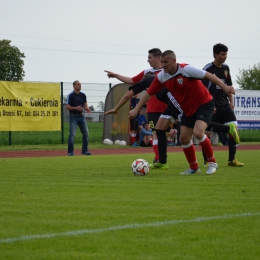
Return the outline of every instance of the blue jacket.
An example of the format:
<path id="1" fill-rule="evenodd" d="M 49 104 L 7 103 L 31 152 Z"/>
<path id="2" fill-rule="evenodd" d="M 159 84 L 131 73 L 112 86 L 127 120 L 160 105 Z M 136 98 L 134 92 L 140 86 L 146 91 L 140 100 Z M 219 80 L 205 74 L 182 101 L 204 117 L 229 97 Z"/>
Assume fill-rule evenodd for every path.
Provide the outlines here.
<path id="1" fill-rule="evenodd" d="M 143 124 L 147 121 L 144 115 L 139 115 L 141 116 L 137 116 L 138 123 L 138 127 L 140 125 L 145 126 Z"/>
<path id="2" fill-rule="evenodd" d="M 144 128 L 143 128 L 140 133 L 140 137 L 139 141 L 140 139 L 140 143 L 143 139 L 145 135 L 152 135 L 152 131 L 150 128 L 148 131 Z"/>

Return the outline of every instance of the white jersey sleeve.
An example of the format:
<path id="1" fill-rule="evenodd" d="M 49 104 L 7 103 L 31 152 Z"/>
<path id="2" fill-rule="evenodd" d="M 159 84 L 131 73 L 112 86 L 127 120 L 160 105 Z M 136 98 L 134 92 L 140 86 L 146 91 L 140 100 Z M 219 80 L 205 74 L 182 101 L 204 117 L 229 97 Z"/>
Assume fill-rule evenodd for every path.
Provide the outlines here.
<path id="1" fill-rule="evenodd" d="M 187 65 L 183 68 L 185 76 L 199 79 L 204 79 L 206 72 L 207 71 L 196 68 L 191 65 Z"/>
<path id="2" fill-rule="evenodd" d="M 173 74 L 166 73 L 163 71 L 160 72 L 157 76 L 158 80 L 162 83 L 165 82 L 170 79 L 177 77 L 181 75 L 187 78 L 202 79 L 204 79 L 206 72 L 206 71 L 196 68 L 188 64 L 178 64 L 178 68 L 176 72 Z"/>

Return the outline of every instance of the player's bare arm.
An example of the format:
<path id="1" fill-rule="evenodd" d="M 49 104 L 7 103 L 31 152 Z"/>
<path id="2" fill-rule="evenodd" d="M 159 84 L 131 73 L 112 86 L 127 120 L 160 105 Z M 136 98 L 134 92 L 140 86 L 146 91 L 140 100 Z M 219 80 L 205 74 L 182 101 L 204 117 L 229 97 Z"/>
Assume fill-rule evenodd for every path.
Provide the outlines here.
<path id="1" fill-rule="evenodd" d="M 104 113 L 104 115 L 115 114 L 117 114 L 117 110 L 114 108 Z"/>
<path id="2" fill-rule="evenodd" d="M 231 109 L 234 110 L 234 105 L 233 94 L 229 94 L 228 97 L 230 104 Z"/>
<path id="3" fill-rule="evenodd" d="M 218 85 L 227 95 L 234 94 L 235 94 L 235 90 L 234 90 L 233 86 L 228 86 L 224 83 L 216 76 L 211 73 L 207 72 L 206 73 L 204 77 L 205 78 L 209 80 L 216 85 Z"/>
<path id="4" fill-rule="evenodd" d="M 124 76 L 110 71 L 104 70 L 107 74 L 108 77 L 111 78 L 116 78 L 124 83 L 131 84 L 133 84 L 134 83 L 131 77 Z"/>
<path id="5" fill-rule="evenodd" d="M 131 118 L 135 118 L 140 110 L 141 110 L 144 104 L 146 104 L 146 102 L 151 98 L 151 94 L 150 96 L 146 91 L 138 103 L 135 108 L 129 111 L 129 117 Z"/>
<path id="6" fill-rule="evenodd" d="M 117 114 L 118 110 L 126 103 L 128 102 L 126 101 L 129 101 L 134 94 L 132 90 L 129 91 L 124 95 L 116 106 L 112 109 L 104 113 L 105 115 L 112 114 Z"/>

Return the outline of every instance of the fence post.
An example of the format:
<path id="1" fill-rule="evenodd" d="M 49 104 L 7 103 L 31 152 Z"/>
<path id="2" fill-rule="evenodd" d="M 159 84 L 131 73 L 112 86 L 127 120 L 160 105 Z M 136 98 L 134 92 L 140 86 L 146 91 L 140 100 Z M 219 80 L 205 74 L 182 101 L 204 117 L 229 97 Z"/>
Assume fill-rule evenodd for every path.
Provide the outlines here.
<path id="1" fill-rule="evenodd" d="M 63 82 L 61 82 L 61 98 L 60 96 L 61 104 L 61 143 L 64 144 L 64 127 L 63 112 Z"/>
<path id="2" fill-rule="evenodd" d="M 109 88 L 111 91 L 112 85 L 112 83 L 109 83 Z"/>
<path id="3" fill-rule="evenodd" d="M 12 145 L 12 133 L 13 132 L 9 131 L 9 145 Z"/>

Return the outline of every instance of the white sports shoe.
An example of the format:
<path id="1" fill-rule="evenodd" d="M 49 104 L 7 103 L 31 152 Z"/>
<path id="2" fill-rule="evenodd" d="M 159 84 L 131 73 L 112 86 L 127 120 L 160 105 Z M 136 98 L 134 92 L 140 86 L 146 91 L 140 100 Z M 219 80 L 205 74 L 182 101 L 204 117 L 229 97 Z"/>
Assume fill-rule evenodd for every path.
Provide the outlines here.
<path id="1" fill-rule="evenodd" d="M 208 167 L 206 173 L 207 174 L 211 174 L 215 173 L 218 168 L 218 164 L 213 162 L 208 162 Z"/>
<path id="2" fill-rule="evenodd" d="M 180 173 L 181 175 L 196 174 L 200 174 L 201 172 L 199 168 L 195 170 L 189 169 L 185 171 Z"/>

